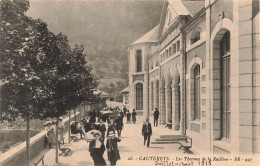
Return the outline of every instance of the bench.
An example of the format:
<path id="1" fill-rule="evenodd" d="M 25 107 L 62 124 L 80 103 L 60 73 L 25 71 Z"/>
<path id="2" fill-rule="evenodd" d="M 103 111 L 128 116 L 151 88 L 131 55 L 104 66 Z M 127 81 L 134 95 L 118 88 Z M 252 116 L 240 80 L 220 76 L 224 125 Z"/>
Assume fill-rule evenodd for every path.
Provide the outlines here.
<path id="1" fill-rule="evenodd" d="M 64 137 L 59 141 L 58 142 L 59 148 L 61 144 L 64 145 Z"/>
<path id="2" fill-rule="evenodd" d="M 77 136 L 79 134 L 71 134 L 70 139 L 74 142 L 78 142 L 79 140 Z"/>
<path id="3" fill-rule="evenodd" d="M 171 123 L 166 123 L 165 126 L 165 128 L 169 127 L 167 128 L 172 129 L 172 125 L 174 124 Z"/>
<path id="4" fill-rule="evenodd" d="M 69 149 L 70 145 L 70 144 L 65 144 L 58 149 L 60 150 L 63 152 L 59 154 L 59 156 L 65 154 L 63 155 L 67 155 L 68 152 L 72 152 L 71 151 L 70 147 Z"/>
<path id="5" fill-rule="evenodd" d="M 37 166 L 41 161 L 43 166 L 44 166 L 44 155 L 42 155 L 35 163 L 34 161 L 34 166 Z"/>
<path id="6" fill-rule="evenodd" d="M 179 149 L 183 148 L 184 149 L 184 153 L 191 153 L 190 149 L 192 146 L 192 138 L 191 138 L 187 136 L 186 137 L 185 143 L 188 143 L 186 144 L 180 142 L 176 142 L 181 145 L 179 148 Z"/>

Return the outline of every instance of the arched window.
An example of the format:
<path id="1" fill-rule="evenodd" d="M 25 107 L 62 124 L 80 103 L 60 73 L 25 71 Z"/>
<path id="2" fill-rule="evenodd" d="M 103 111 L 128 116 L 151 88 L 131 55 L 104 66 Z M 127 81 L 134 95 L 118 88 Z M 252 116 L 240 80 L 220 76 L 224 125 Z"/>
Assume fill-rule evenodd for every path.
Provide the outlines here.
<path id="1" fill-rule="evenodd" d="M 142 110 L 143 108 L 143 84 L 141 83 L 137 83 L 136 86 L 136 110 Z"/>
<path id="2" fill-rule="evenodd" d="M 137 50 L 136 53 L 136 70 L 137 72 L 141 72 L 142 70 L 142 50 Z"/>
<path id="3" fill-rule="evenodd" d="M 230 95 L 231 97 L 230 90 L 230 33 L 229 31 L 224 34 L 223 38 L 220 43 L 221 55 L 220 60 L 221 64 L 220 67 L 221 67 L 220 71 L 221 75 L 221 79 L 220 84 L 221 82 L 221 95 L 222 101 L 221 99 L 222 113 L 221 117 L 222 125 L 221 123 L 222 129 L 222 133 L 221 131 L 222 138 L 227 139 L 231 138 L 230 137 L 230 113 L 231 115 L 230 108 Z"/>
<path id="4" fill-rule="evenodd" d="M 197 65 L 194 69 L 194 115 L 193 120 L 198 119 L 200 119 L 200 65 Z"/>

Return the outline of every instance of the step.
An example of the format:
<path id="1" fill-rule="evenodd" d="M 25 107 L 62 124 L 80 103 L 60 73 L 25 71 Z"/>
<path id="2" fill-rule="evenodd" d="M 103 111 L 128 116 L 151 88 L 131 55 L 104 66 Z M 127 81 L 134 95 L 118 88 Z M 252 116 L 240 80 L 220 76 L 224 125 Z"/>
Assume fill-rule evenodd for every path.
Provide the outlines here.
<path id="1" fill-rule="evenodd" d="M 177 141 L 154 141 L 156 142 L 151 142 L 151 144 L 181 144 Z"/>
<path id="2" fill-rule="evenodd" d="M 183 141 L 187 139 L 184 137 L 178 137 L 180 138 L 176 137 L 178 138 L 156 138 L 155 141 Z"/>
<path id="3" fill-rule="evenodd" d="M 160 138 L 187 138 L 183 135 L 160 135 Z"/>

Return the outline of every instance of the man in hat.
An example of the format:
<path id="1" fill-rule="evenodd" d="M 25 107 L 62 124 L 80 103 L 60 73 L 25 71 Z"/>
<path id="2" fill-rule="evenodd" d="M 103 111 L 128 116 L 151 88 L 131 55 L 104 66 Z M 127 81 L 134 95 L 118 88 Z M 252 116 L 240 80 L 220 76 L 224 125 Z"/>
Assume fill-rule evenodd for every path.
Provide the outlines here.
<path id="1" fill-rule="evenodd" d="M 150 137 L 152 134 L 152 128 L 150 123 L 149 122 L 149 118 L 146 118 L 146 122 L 145 120 L 144 123 L 142 127 L 142 134 L 144 137 L 144 146 L 146 142 L 147 139 L 147 147 L 149 147 L 150 143 Z"/>
<path id="2" fill-rule="evenodd" d="M 109 134 L 109 132 L 113 131 L 111 132 L 115 133 L 116 129 L 116 127 L 114 123 L 114 119 L 112 119 L 114 118 L 110 119 L 110 124 L 108 125 L 107 134 L 107 138 Z"/>
<path id="3" fill-rule="evenodd" d="M 109 133 L 109 137 L 108 137 L 106 146 L 108 155 L 108 160 L 110 161 L 110 165 L 112 166 L 116 165 L 117 160 L 121 159 L 120 158 L 119 150 L 118 147 L 117 142 L 119 142 L 122 140 L 119 138 L 115 137 L 115 133 L 111 131 Z"/>
<path id="4" fill-rule="evenodd" d="M 156 126 L 157 128 L 158 124 L 159 112 L 157 108 L 156 107 L 153 114 L 154 118 L 154 126 Z"/>
<path id="5" fill-rule="evenodd" d="M 126 105 L 125 107 L 124 105 L 123 112 L 125 116 L 127 112 L 127 110 Z"/>
<path id="6" fill-rule="evenodd" d="M 131 123 L 131 112 L 130 114 L 129 110 L 127 110 L 127 122 L 128 124 Z"/>
<path id="7" fill-rule="evenodd" d="M 121 132 L 123 128 L 123 117 L 120 115 L 119 114 L 115 121 L 116 125 L 116 129 L 118 134 L 118 137 L 121 137 Z"/>

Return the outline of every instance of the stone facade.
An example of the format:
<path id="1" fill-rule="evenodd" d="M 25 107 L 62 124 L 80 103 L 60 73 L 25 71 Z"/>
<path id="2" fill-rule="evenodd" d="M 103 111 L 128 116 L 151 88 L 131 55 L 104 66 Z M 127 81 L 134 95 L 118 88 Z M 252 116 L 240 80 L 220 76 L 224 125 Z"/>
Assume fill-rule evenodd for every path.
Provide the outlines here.
<path id="1" fill-rule="evenodd" d="M 218 154 L 216 153 L 229 154 L 245 154 L 260 153 L 260 114 L 259 110 L 260 100 L 260 79 L 259 32 L 259 1 L 249 0 L 231 1 L 219 0 L 193 1 L 169 0 L 164 2 L 161 18 L 159 25 L 129 46 L 129 94 L 130 110 L 135 109 L 137 100 L 136 91 L 136 83 L 143 83 L 143 92 L 142 99 L 143 105 L 142 110 L 144 118 L 152 114 L 153 109 L 158 107 L 160 114 L 160 124 L 172 123 L 173 127 L 168 134 L 183 134 L 192 138 L 194 147 L 200 154 L 207 153 Z M 142 72 L 136 72 L 136 50 L 142 49 Z"/>

